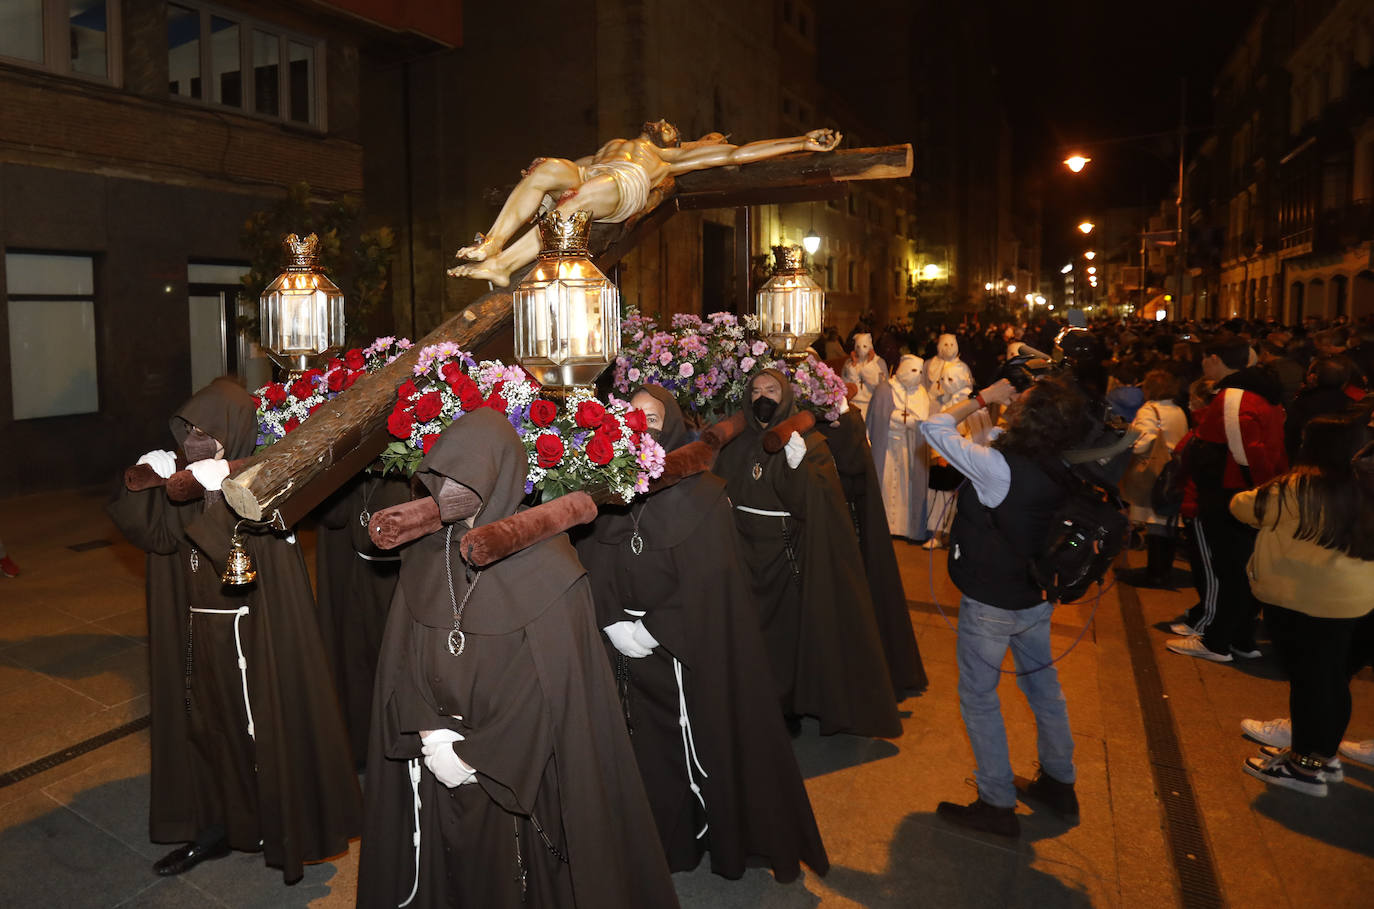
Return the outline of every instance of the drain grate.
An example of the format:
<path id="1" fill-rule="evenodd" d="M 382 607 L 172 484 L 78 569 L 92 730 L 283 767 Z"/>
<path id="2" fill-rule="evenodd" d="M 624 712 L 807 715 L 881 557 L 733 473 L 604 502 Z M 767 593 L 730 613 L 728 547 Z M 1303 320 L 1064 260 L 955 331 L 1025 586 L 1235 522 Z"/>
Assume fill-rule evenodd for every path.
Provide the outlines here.
<path id="1" fill-rule="evenodd" d="M 96 549 L 108 547 L 112 545 L 111 541 L 107 539 L 96 539 L 70 545 L 67 547 L 70 551 L 77 552 L 84 552 Z"/>
<path id="2" fill-rule="evenodd" d="M 1136 590 L 1126 585 L 1117 585 L 1129 652 L 1143 717 L 1147 748 L 1158 795 L 1164 807 L 1166 836 L 1180 888 L 1180 904 L 1187 909 L 1209 909 L 1225 905 L 1196 797 L 1185 767 L 1172 711 L 1166 698 L 1158 665 Z"/>
<path id="3" fill-rule="evenodd" d="M 83 741 L 67 748 L 0 775 L 0 789 L 15 784 L 27 778 L 46 771 L 99 748 L 146 728 L 150 725 L 150 716 L 146 715 L 121 726 Z"/>

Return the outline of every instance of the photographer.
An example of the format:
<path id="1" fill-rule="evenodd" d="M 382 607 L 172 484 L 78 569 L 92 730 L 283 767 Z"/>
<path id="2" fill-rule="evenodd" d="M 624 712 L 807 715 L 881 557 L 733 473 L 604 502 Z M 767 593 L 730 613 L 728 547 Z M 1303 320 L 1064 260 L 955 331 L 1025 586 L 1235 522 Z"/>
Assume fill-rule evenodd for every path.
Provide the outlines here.
<path id="1" fill-rule="evenodd" d="M 1017 797 L 997 691 L 1003 658 L 1010 647 L 1021 687 L 1036 717 L 1040 773 L 1021 795 L 1043 803 L 1063 819 L 1077 820 L 1078 808 L 1074 787 L 1073 745 L 1065 702 L 1051 659 L 1050 626 L 1052 608 L 1030 576 L 1028 565 L 1050 533 L 1053 514 L 1068 493 L 1055 478 L 1062 452 L 1083 438 L 1086 428 L 1085 398 L 1075 386 L 1058 378 L 1039 381 L 1019 396 L 1012 384 L 1003 378 L 969 400 L 921 424 L 927 443 L 968 478 L 968 486 L 959 494 L 948 563 L 950 578 L 962 593 L 957 645 L 961 711 L 977 765 L 975 779 L 980 797 L 968 806 L 941 801 L 936 812 L 954 824 L 1010 837 L 1020 836 L 1014 808 Z M 1004 431 L 985 447 L 961 437 L 956 424 L 989 404 L 1008 404 Z"/>

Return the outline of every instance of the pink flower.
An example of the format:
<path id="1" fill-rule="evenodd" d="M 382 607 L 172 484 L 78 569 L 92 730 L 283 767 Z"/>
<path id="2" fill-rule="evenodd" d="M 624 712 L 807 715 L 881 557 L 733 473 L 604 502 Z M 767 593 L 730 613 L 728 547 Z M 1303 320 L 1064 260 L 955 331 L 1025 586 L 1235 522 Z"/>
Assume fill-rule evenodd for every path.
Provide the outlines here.
<path id="1" fill-rule="evenodd" d="M 683 378 L 690 378 L 694 373 L 694 366 L 689 362 L 684 362 L 679 369 L 679 376 Z"/>
<path id="2" fill-rule="evenodd" d="M 765 342 L 761 341 L 755 341 L 752 346 L 752 354 L 756 357 L 762 356 L 767 351 L 767 346 Z"/>
<path id="3" fill-rule="evenodd" d="M 628 370 L 627 376 L 630 382 L 638 382 L 642 376 L 641 371 L 637 368 L 633 367 Z"/>
<path id="4" fill-rule="evenodd" d="M 751 357 L 745 357 L 740 361 L 739 366 L 742 372 L 748 373 L 756 364 L 755 358 Z"/>
<path id="5" fill-rule="evenodd" d="M 665 366 L 669 365 L 672 359 L 672 353 L 665 351 L 659 355 L 659 361 L 660 365 Z"/>

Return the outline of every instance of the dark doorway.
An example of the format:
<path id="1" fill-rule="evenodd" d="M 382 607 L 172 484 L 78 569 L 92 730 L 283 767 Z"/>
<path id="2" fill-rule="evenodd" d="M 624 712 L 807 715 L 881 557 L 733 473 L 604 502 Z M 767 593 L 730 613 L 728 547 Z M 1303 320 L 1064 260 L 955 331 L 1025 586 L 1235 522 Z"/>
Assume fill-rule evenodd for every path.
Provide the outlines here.
<path id="1" fill-rule="evenodd" d="M 724 311 L 732 311 L 735 298 L 734 249 L 734 231 L 732 227 L 708 221 L 702 221 L 702 315 Z"/>

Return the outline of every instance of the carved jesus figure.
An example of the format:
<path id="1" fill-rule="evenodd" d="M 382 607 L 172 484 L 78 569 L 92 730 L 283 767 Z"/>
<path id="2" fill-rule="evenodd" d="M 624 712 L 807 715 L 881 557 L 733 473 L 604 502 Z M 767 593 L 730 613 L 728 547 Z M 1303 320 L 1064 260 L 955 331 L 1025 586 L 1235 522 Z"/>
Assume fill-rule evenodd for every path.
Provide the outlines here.
<path id="1" fill-rule="evenodd" d="M 643 210 L 652 189 L 671 176 L 712 167 L 744 164 L 796 151 L 833 151 L 842 135 L 829 129 L 815 129 L 802 136 L 758 141 L 739 146 L 728 144 L 724 135 L 713 132 L 693 141 L 682 142 L 677 128 L 663 120 L 646 124 L 638 138 L 610 140 L 593 155 L 573 160 L 557 158 L 536 158 L 511 193 L 490 230 L 456 253 L 456 258 L 470 260 L 448 270 L 451 276 L 485 279 L 499 286 L 507 286 L 511 272 L 534 260 L 539 248 L 535 231 L 528 231 L 507 248 L 514 233 L 526 225 L 545 203 L 566 215 L 581 208 L 590 211 L 595 221 L 620 223 Z"/>

